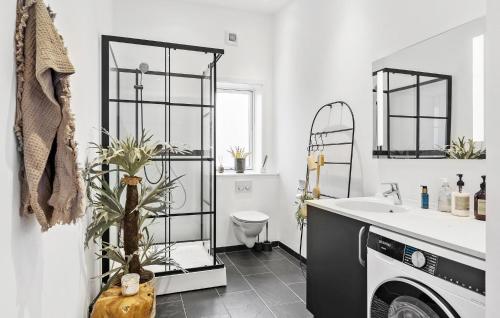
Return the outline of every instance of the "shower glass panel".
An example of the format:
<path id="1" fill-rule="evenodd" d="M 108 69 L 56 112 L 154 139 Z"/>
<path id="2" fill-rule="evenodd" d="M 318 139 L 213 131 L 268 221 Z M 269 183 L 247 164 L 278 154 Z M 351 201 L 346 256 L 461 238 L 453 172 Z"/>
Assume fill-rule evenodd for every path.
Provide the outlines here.
<path id="1" fill-rule="evenodd" d="M 148 229 L 156 245 L 164 247 L 172 245 L 168 255 L 189 272 L 224 267 L 223 263 L 217 258 L 215 248 L 216 244 L 215 159 L 215 102 L 217 63 L 224 50 L 161 42 L 110 36 L 102 36 L 102 126 L 113 138 L 122 139 L 131 136 L 138 137 L 144 129 L 158 142 L 174 144 L 189 149 L 185 154 L 169 153 L 158 157 L 139 174 L 146 186 L 153 186 L 164 178 L 179 178 L 168 199 L 173 203 L 159 216 L 148 220 Z M 179 268 L 166 265 L 156 265 L 148 268 L 160 276 L 179 273 Z M 112 229 L 103 236 L 103 241 L 122 246 L 121 230 Z M 119 171 L 109 175 L 110 185 L 116 185 L 123 176 Z M 109 144 L 109 136 L 102 133 L 102 143 L 105 147 Z M 103 259 L 103 272 L 114 266 Z"/>

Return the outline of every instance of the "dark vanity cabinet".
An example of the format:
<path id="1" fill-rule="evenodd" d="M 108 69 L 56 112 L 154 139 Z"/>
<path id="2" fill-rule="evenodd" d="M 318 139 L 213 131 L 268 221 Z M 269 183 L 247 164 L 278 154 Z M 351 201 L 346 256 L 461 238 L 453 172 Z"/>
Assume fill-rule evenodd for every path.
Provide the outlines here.
<path id="1" fill-rule="evenodd" d="M 361 318 L 366 317 L 367 310 L 366 297 L 366 241 L 368 233 L 369 225 L 359 221 L 314 207 L 308 205 L 307 252 L 307 309 L 317 318 L 331 318 L 340 317 Z"/>

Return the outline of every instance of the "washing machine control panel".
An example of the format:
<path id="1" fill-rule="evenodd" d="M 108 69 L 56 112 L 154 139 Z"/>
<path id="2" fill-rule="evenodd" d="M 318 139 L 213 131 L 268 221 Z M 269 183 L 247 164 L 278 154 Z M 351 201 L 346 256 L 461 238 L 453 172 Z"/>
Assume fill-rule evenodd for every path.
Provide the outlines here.
<path id="1" fill-rule="evenodd" d="M 416 251 L 412 253 L 411 257 L 412 263 L 415 267 L 420 268 L 424 267 L 427 261 L 427 260 L 423 252 L 419 251 Z"/>
<path id="2" fill-rule="evenodd" d="M 428 273 L 434 275 L 436 269 L 436 265 L 438 257 L 432 254 L 415 248 L 407 245 L 405 245 L 403 257 L 403 263 L 415 267 Z"/>
<path id="3" fill-rule="evenodd" d="M 375 233 L 370 232 L 368 238 L 367 247 L 401 262 L 407 265 L 454 284 L 480 294 L 485 295 L 485 271 L 477 268 L 472 267 L 444 257 L 439 256 L 417 248 L 382 236 Z"/>

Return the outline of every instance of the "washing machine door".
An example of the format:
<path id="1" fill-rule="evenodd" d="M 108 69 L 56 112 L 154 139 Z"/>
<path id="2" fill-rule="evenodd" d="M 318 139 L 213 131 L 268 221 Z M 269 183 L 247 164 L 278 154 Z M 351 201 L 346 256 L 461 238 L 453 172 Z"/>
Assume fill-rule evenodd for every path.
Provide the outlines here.
<path id="1" fill-rule="evenodd" d="M 371 318 L 459 318 L 459 316 L 445 300 L 431 289 L 420 283 L 408 278 L 395 278 L 380 285 L 375 292 L 371 300 L 370 310 Z"/>

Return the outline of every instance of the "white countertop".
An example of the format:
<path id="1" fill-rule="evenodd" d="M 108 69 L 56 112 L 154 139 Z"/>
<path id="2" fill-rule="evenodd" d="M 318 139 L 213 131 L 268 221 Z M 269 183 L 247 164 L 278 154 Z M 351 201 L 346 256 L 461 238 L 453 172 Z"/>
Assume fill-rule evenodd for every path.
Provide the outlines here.
<path id="1" fill-rule="evenodd" d="M 450 213 L 407 207 L 408 211 L 395 213 L 379 212 L 373 212 L 357 210 L 350 210 L 337 206 L 337 203 L 344 200 L 357 200 L 381 202 L 388 203 L 387 199 L 371 197 L 369 198 L 337 199 L 324 199 L 307 201 L 307 204 L 312 206 L 348 217 L 398 233 L 412 237 L 453 250 L 482 259 L 486 259 L 486 225 L 484 221 L 475 220 L 473 217 L 460 217 L 454 216 Z"/>

